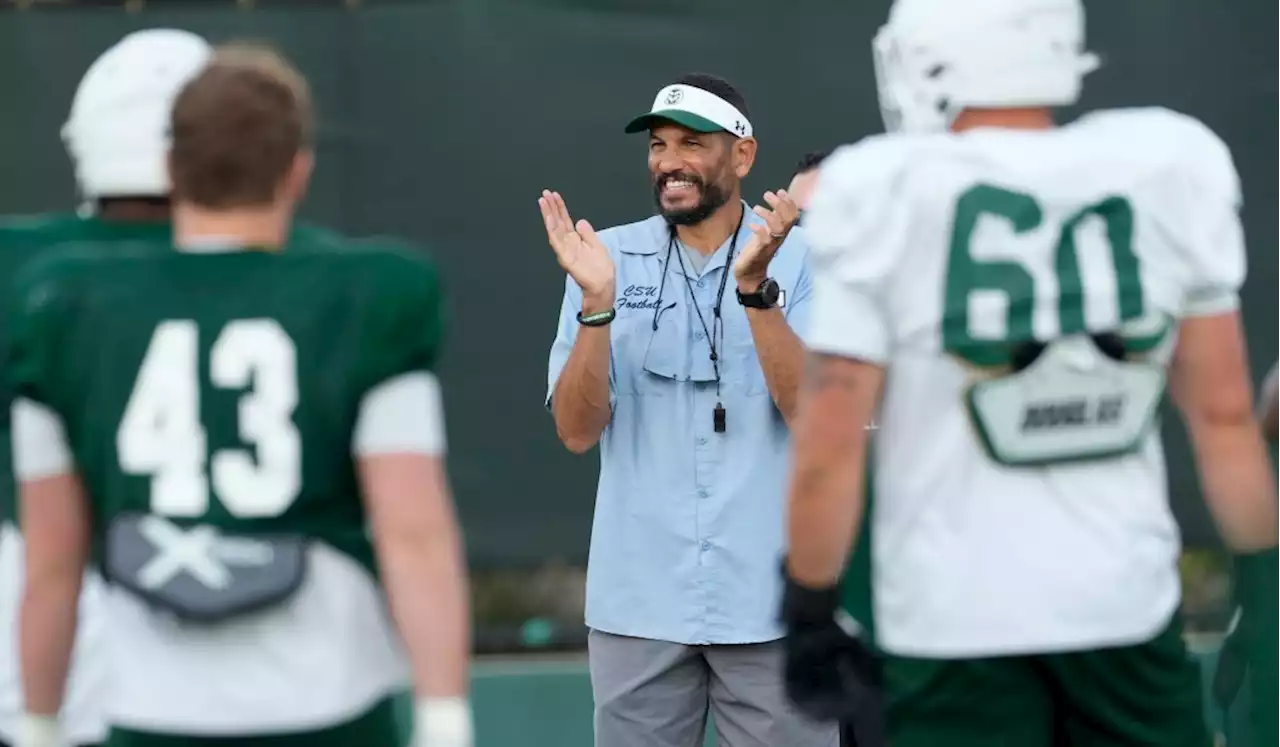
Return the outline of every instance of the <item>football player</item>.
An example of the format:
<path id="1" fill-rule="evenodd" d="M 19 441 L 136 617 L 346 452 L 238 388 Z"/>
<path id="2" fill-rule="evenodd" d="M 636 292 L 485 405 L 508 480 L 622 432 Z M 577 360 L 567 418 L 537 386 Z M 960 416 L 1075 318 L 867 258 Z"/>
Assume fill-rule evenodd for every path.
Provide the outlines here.
<path id="1" fill-rule="evenodd" d="M 1081 0 L 897 0 L 873 44 L 888 133 L 840 149 L 823 165 L 805 222 L 815 249 L 815 308 L 807 341 L 814 354 L 795 437 L 783 614 L 789 629 L 788 685 L 798 704 L 812 711 L 837 711 L 858 646 L 833 622 L 837 578 L 861 519 L 866 425 L 879 405 L 875 466 L 874 564 L 877 641 L 883 652 L 890 743 L 896 747 L 1207 746 L 1198 667 L 1184 649 L 1180 627 L 1179 532 L 1170 508 L 1156 412 L 1167 386 L 1190 432 L 1204 494 L 1226 543 L 1238 554 L 1239 583 L 1268 597 L 1274 621 L 1277 515 L 1273 477 L 1256 421 L 1237 300 L 1245 269 L 1238 180 L 1227 146 L 1196 119 L 1159 108 L 1105 110 L 1056 127 L 1052 109 L 1075 103 L 1096 58 L 1085 51 Z"/>
<path id="2" fill-rule="evenodd" d="M 290 235 L 290 220 L 310 178 L 312 119 L 306 82 L 281 57 L 261 47 L 221 47 L 173 103 L 168 164 L 173 196 L 173 251 L 85 242 L 62 247 L 29 263 L 13 292 L 8 373 L 15 395 L 12 436 L 30 573 L 22 608 L 21 648 L 28 719 L 40 732 L 21 747 L 57 745 L 58 711 L 76 623 L 75 605 L 83 565 L 93 559 L 110 581 L 106 612 L 114 666 L 108 712 L 113 747 L 204 745 L 392 747 L 401 743 L 392 697 L 411 676 L 416 695 L 414 747 L 471 747 L 472 729 L 467 693 L 469 633 L 463 553 L 443 461 L 445 436 L 435 365 L 441 337 L 440 293 L 434 267 L 421 251 L 389 241 L 352 242 L 333 235 Z"/>
<path id="3" fill-rule="evenodd" d="M 179 90 L 204 64 L 212 50 L 200 36 L 174 29 L 149 29 L 130 34 L 102 54 L 88 69 L 77 89 L 62 136 L 75 168 L 76 180 L 87 209 L 84 217 L 72 213 L 10 219 L 0 223 L 0 278 L 11 283 L 21 264 L 47 248 L 66 241 L 135 242 L 167 250 L 170 242 L 168 180 L 165 168 L 166 134 L 171 103 Z M 8 430 L 10 395 L 6 387 L 0 386 L 3 432 L 0 445 L 0 639 L 5 647 L 0 656 L 0 741 L 20 742 L 22 707 L 17 645 L 17 624 L 23 574 L 23 546 L 18 529 Z M 101 742 L 107 731 L 101 714 L 105 687 L 106 653 L 102 644 L 101 579 L 93 570 L 87 572 L 82 589 L 75 666 L 63 711 L 67 738 L 77 745 Z"/>
<path id="4" fill-rule="evenodd" d="M 884 744 L 883 709 L 879 668 L 870 651 L 875 637 L 871 582 L 870 520 L 863 522 L 853 552 L 846 565 L 840 585 L 841 609 L 849 615 L 847 627 L 856 632 L 859 642 L 868 645 L 854 676 L 857 683 L 859 707 L 855 715 L 842 719 L 841 747 L 879 747 Z M 814 151 L 805 154 L 796 165 L 787 192 L 792 195 L 803 216 L 809 204 L 821 165 L 830 155 L 830 151 Z M 869 472 L 864 478 L 866 516 L 872 513 L 872 477 Z M 876 425 L 872 421 L 867 427 L 873 431 Z"/>

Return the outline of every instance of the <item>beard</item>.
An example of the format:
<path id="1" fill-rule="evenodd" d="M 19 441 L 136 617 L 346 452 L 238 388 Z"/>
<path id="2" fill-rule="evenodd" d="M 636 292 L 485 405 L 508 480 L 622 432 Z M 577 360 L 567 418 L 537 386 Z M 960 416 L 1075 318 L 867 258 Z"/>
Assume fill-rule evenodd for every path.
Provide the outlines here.
<path id="1" fill-rule="evenodd" d="M 670 226 L 689 226 L 696 225 L 708 219 L 717 210 L 728 202 L 730 195 L 729 191 L 716 184 L 708 184 L 700 177 L 695 174 L 684 172 L 676 172 L 660 175 L 653 180 L 653 196 L 659 212 Z M 667 181 L 680 180 L 688 182 L 694 186 L 700 198 L 697 204 L 690 208 L 680 209 L 667 209 L 662 202 L 662 192 Z"/>

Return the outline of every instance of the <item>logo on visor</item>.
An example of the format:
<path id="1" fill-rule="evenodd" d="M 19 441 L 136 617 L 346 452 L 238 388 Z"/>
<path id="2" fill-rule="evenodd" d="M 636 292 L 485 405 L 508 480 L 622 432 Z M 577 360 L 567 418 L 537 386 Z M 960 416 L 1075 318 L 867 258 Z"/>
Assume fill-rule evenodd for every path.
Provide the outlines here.
<path id="1" fill-rule="evenodd" d="M 668 105 L 674 105 L 680 102 L 683 96 L 683 91 L 679 89 L 672 89 L 667 94 L 665 98 L 665 103 Z"/>
<path id="2" fill-rule="evenodd" d="M 734 130 L 741 136 L 745 136 L 746 128 L 745 124 L 740 120 L 736 120 L 734 126 Z"/>

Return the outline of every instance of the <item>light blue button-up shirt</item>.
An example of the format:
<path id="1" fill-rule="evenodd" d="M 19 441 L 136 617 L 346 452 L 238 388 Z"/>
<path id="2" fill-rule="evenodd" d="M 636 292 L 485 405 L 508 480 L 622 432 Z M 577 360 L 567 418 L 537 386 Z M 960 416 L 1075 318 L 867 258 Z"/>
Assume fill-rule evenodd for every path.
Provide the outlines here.
<path id="1" fill-rule="evenodd" d="M 589 556 L 586 605 L 586 625 L 602 632 L 688 644 L 732 644 L 770 641 L 783 635 L 776 618 L 780 592 L 779 563 L 784 548 L 785 482 L 789 464 L 789 432 L 767 389 L 744 308 L 737 302 L 732 268 L 725 265 L 730 241 L 720 247 L 700 273 L 695 273 L 686 257 L 682 273 L 678 243 L 668 257 L 669 228 L 662 217 L 658 216 L 600 232 L 616 270 L 617 316 L 611 325 L 610 398 L 614 414 L 600 441 L 601 466 Z M 784 313 L 792 329 L 803 330 L 812 287 L 805 267 L 808 250 L 800 229 L 793 229 L 768 268 L 785 293 Z M 583 294 L 568 278 L 548 370 L 548 404 L 576 337 Z M 717 392 L 706 332 L 689 300 L 691 292 L 709 330 L 713 325 L 713 309 L 723 273 L 730 273 L 722 304 L 723 342 L 718 343 L 721 402 L 726 410 L 726 433 L 715 433 L 713 419 Z M 762 221 L 744 205 L 747 217 L 737 236 L 737 252 L 752 239 L 748 224 Z"/>

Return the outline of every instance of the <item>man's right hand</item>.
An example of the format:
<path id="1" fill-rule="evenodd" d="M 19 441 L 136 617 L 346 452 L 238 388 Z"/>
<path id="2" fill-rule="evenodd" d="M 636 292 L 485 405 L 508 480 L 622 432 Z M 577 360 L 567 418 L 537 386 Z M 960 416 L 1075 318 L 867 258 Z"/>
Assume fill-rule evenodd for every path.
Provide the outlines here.
<path id="1" fill-rule="evenodd" d="M 587 221 L 581 220 L 574 225 L 562 196 L 555 192 L 544 190 L 539 202 L 549 242 L 562 269 L 569 274 L 581 289 L 584 296 L 583 313 L 602 311 L 612 307 L 615 299 L 615 278 L 614 267 L 608 250 Z M 603 308 L 589 308 L 597 305 Z"/>

